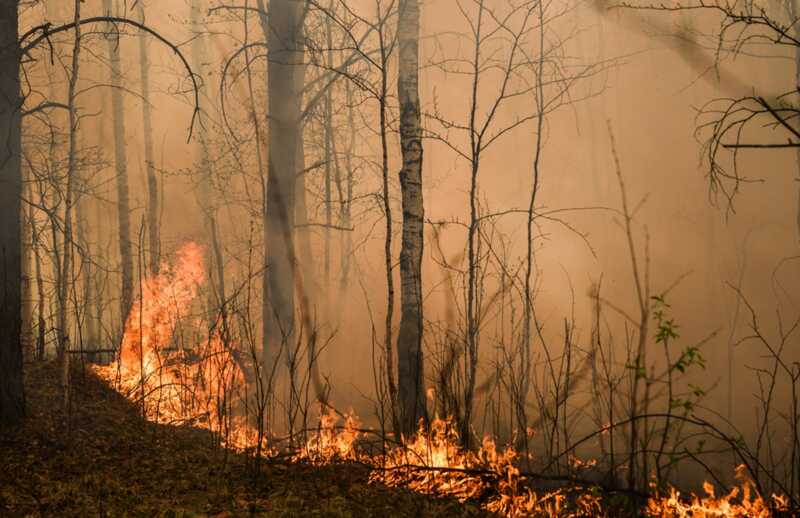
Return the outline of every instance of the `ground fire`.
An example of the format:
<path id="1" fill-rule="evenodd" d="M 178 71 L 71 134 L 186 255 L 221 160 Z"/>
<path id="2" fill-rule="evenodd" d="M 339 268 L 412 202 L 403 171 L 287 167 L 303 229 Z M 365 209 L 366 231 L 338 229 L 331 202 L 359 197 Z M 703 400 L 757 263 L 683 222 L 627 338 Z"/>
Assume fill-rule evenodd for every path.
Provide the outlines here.
<path id="1" fill-rule="evenodd" d="M 203 251 L 197 244 L 189 243 L 177 250 L 174 264 L 163 263 L 159 272 L 145 280 L 140 298 L 136 301 L 127 321 L 119 362 L 95 369 L 111 384 L 142 408 L 147 418 L 163 423 L 199 426 L 213 431 L 228 439 L 227 447 L 253 452 L 258 435 L 248 416 L 240 414 L 245 377 L 232 353 L 237 344 L 221 340 L 219 328 L 199 319 L 190 322 L 190 309 L 205 278 Z M 359 440 L 366 435 L 357 416 L 351 413 L 342 416 L 331 406 L 322 405 L 317 428 L 309 431 L 306 442 L 294 448 L 293 461 L 320 465 L 356 461 L 372 467 L 370 482 L 409 489 L 436 496 L 451 496 L 463 501 L 479 501 L 490 511 L 505 516 L 587 517 L 607 515 L 601 496 L 585 487 L 541 492 L 534 489 L 532 476 L 522 473 L 518 466 L 521 453 L 510 446 L 501 449 L 491 437 L 485 437 L 477 450 L 465 450 L 453 419 L 435 418 L 427 425 L 421 423 L 417 433 L 394 444 L 387 443 L 382 446 L 384 453 L 370 454 L 359 450 Z M 770 517 L 773 509 L 788 509 L 787 498 L 775 494 L 765 502 L 741 467 L 736 472 L 741 484 L 719 498 L 712 483 L 704 482 L 705 496 L 683 495 L 673 487 L 665 496 L 652 495 L 642 511 L 646 516 L 707 518 L 716 517 Z M 206 331 L 211 335 L 188 348 L 177 347 L 180 332 L 196 337 Z M 266 456 L 280 454 L 280 447 L 263 449 Z M 595 462 L 574 459 L 573 463 L 590 465 Z"/>

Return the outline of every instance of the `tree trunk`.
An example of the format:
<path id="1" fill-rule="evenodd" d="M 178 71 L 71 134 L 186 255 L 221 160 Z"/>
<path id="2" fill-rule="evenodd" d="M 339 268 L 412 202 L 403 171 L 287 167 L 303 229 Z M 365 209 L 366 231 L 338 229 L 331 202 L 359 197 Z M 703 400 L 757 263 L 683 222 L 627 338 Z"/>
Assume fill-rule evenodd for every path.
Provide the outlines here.
<path id="1" fill-rule="evenodd" d="M 21 225 L 22 175 L 21 164 L 21 134 L 20 55 L 18 44 L 18 14 L 16 1 L 2 1 L 0 7 L 0 139 L 3 144 L 0 148 L 0 424 L 14 424 L 25 415 L 25 403 L 23 381 L 23 354 L 21 336 L 22 304 L 21 281 L 22 277 L 21 258 L 22 254 Z"/>
<path id="2" fill-rule="evenodd" d="M 59 310 L 58 319 L 58 361 L 61 368 L 61 380 L 65 409 L 69 404 L 69 346 L 70 338 L 68 330 L 69 323 L 67 318 L 68 300 L 68 292 L 74 281 L 72 273 L 73 239 L 73 222 L 72 213 L 75 200 L 75 184 L 77 177 L 77 139 L 78 119 L 75 101 L 79 70 L 81 26 L 77 23 L 80 19 L 81 0 L 74 0 L 74 19 L 76 26 L 74 30 L 73 51 L 69 79 L 68 102 L 69 128 L 69 142 L 63 242 L 63 262 L 59 278 L 58 295 Z"/>
<path id="3" fill-rule="evenodd" d="M 351 227 L 354 179 L 353 160 L 356 139 L 355 114 L 353 90 L 352 84 L 348 80 L 345 84 L 346 99 L 348 110 L 348 124 L 350 132 L 345 158 L 346 180 L 346 194 L 341 205 L 341 226 L 347 229 Z M 342 232 L 342 248 L 340 290 L 343 296 L 348 285 L 351 265 L 352 248 L 352 232 Z"/>
<path id="4" fill-rule="evenodd" d="M 96 298 L 93 293 L 93 279 L 94 273 L 88 233 L 89 231 L 87 209 L 89 204 L 86 196 L 81 196 L 76 205 L 76 209 L 77 241 L 80 247 L 81 257 L 80 273 L 81 277 L 81 297 L 80 306 L 81 323 L 79 339 L 82 351 L 87 344 L 91 350 L 97 349 L 99 344 L 92 314 L 92 300 Z M 87 359 L 93 363 L 97 360 L 92 353 Z"/>
<path id="5" fill-rule="evenodd" d="M 214 322 L 218 318 L 217 310 L 222 311 L 225 298 L 224 266 L 215 207 L 211 200 L 212 175 L 211 158 L 208 141 L 203 124 L 198 124 L 196 136 L 199 148 L 199 158 L 196 165 L 200 179 L 198 193 L 200 208 L 203 214 L 204 222 L 211 246 L 211 253 L 207 255 L 207 270 L 209 279 L 208 308 L 210 322 Z M 204 8 L 202 0 L 192 0 L 190 8 L 190 22 L 193 38 L 191 47 L 193 66 L 200 76 L 205 79 L 208 75 L 205 71 L 204 61 L 208 59 L 206 46 L 202 34 L 202 15 Z"/>
<path id="6" fill-rule="evenodd" d="M 160 230 L 158 222 L 159 203 L 158 186 L 154 163 L 152 119 L 152 110 L 150 102 L 150 85 L 149 72 L 150 64 L 147 49 L 147 35 L 144 31 L 140 31 L 139 40 L 140 68 L 141 86 L 143 101 L 143 123 L 144 155 L 146 170 L 148 195 L 147 212 L 147 218 L 149 253 L 149 268 L 151 272 L 157 272 L 160 258 Z M 141 22 L 145 24 L 145 15 L 143 3 L 139 2 L 138 9 Z"/>
<path id="7" fill-rule="evenodd" d="M 800 39 L 800 20 L 797 19 L 800 17 L 800 9 L 797 0 L 792 0 L 789 4 L 791 7 L 791 21 L 794 27 L 794 35 L 795 39 Z M 800 46 L 795 46 L 795 75 L 796 85 L 800 90 Z M 798 234 L 798 239 L 800 239 L 800 186 L 798 189 L 798 201 L 796 219 Z M 796 158 L 798 170 L 798 180 L 800 180 L 800 149 L 798 149 L 796 153 Z"/>
<path id="8" fill-rule="evenodd" d="M 387 291 L 384 340 L 384 358 L 388 397 L 393 427 L 397 431 L 401 428 L 399 424 L 397 386 L 394 371 L 393 332 L 395 293 L 392 250 L 393 230 L 389 177 L 388 120 L 388 65 L 390 53 L 385 37 L 383 26 L 378 31 L 380 42 L 380 89 L 378 98 L 379 106 L 379 128 L 381 148 L 382 204 L 385 217 L 384 262 Z"/>
<path id="9" fill-rule="evenodd" d="M 426 405 L 423 381 L 423 361 L 422 340 L 423 324 L 422 291 L 422 271 L 424 216 L 422 181 L 423 155 L 419 93 L 419 53 L 420 9 L 418 0 L 404 0 L 400 5 L 398 28 L 399 59 L 398 94 L 400 105 L 400 132 L 403 164 L 400 176 L 403 216 L 402 243 L 400 258 L 401 296 L 401 318 L 397 344 L 398 364 L 398 388 L 402 431 L 408 435 L 415 430 L 418 420 L 426 418 Z"/>
<path id="10" fill-rule="evenodd" d="M 295 262 L 293 236 L 295 213 L 295 180 L 297 172 L 297 148 L 301 132 L 301 84 L 294 68 L 303 63 L 303 27 L 304 3 L 291 0 L 270 0 L 268 24 L 268 80 L 269 144 L 267 202 L 265 213 L 265 266 L 264 287 L 263 352 L 264 374 L 271 377 L 279 356 L 291 344 L 294 328 L 294 302 Z"/>
<path id="11" fill-rule="evenodd" d="M 302 298 L 300 305 L 301 309 L 307 310 L 311 300 L 316 300 L 317 295 L 320 291 L 319 286 L 314 274 L 314 262 L 311 245 L 311 236 L 308 203 L 308 191 L 306 181 L 311 171 L 305 171 L 305 151 L 303 143 L 304 125 L 301 121 L 295 155 L 295 167 L 298 172 L 295 183 L 295 230 L 294 230 L 297 260 L 303 287 Z M 303 332 L 311 331 L 304 328 Z M 304 80 L 297 84 L 303 84 Z"/>
<path id="12" fill-rule="evenodd" d="M 29 207 L 29 215 L 31 238 L 31 245 L 34 263 L 33 264 L 37 288 L 37 298 L 36 311 L 37 317 L 36 334 L 35 359 L 40 361 L 44 359 L 45 353 L 46 323 L 45 318 L 46 296 L 42 268 L 42 261 L 39 244 L 40 236 L 40 232 L 37 227 L 36 215 L 33 203 Z M 34 197 L 34 193 L 33 184 L 31 183 L 29 189 L 30 200 L 33 201 Z"/>
<path id="13" fill-rule="evenodd" d="M 28 361 L 34 358 L 36 353 L 35 340 L 34 309 L 33 266 L 33 251 L 34 243 L 32 239 L 33 235 L 32 231 L 33 205 L 29 203 L 27 215 L 22 216 L 21 240 L 23 244 L 22 271 L 22 297 L 23 301 L 22 316 L 22 339 L 24 359 Z M 24 180 L 30 185 L 32 181 L 31 174 Z M 27 198 L 32 202 L 32 197 Z"/>
<path id="14" fill-rule="evenodd" d="M 111 88 L 116 178 L 119 231 L 119 247 L 122 277 L 121 282 L 120 312 L 121 324 L 121 332 L 124 332 L 124 326 L 132 304 L 133 290 L 133 263 L 131 250 L 130 229 L 129 192 L 126 149 L 125 144 L 125 124 L 123 100 L 120 52 L 119 47 L 121 43 L 114 35 L 114 27 L 108 27 L 110 33 L 106 36 L 108 47 L 109 58 L 111 65 Z M 113 15 L 112 0 L 103 0 L 103 8 L 106 13 Z"/>
<path id="15" fill-rule="evenodd" d="M 329 308 L 331 261 L 331 239 L 332 213 L 332 184 L 333 162 L 334 158 L 332 153 L 333 143 L 333 88 L 331 85 L 325 95 L 324 131 L 325 189 L 325 218 L 326 224 L 324 246 L 324 286 L 326 308 Z M 334 70 L 334 53 L 331 17 L 325 16 L 325 32 L 327 48 L 327 66 Z M 332 1 L 330 7 L 333 8 Z"/>
<path id="16" fill-rule="evenodd" d="M 471 73 L 472 77 L 469 128 L 471 154 L 470 191 L 469 195 L 470 209 L 470 220 L 467 241 L 467 258 L 468 262 L 467 283 L 465 354 L 463 416 L 461 422 L 461 437 L 465 447 L 469 448 L 471 437 L 471 421 L 477 370 L 481 311 L 478 268 L 478 262 L 480 246 L 480 239 L 478 212 L 478 178 L 481 156 L 481 145 L 477 137 L 478 133 L 476 119 L 478 108 L 478 89 L 481 70 L 481 44 L 483 32 L 483 21 L 486 9 L 484 0 L 478 0 L 478 17 L 475 29 L 474 53 Z"/>

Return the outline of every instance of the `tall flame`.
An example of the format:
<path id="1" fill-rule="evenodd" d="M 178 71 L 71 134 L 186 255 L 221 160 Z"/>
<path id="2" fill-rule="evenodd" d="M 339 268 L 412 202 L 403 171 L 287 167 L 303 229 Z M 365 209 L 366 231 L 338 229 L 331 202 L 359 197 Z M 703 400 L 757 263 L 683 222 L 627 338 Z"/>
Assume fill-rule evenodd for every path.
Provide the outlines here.
<path id="1" fill-rule="evenodd" d="M 140 296 L 134 304 L 127 318 L 118 363 L 99 371 L 112 381 L 118 376 L 120 388 L 143 406 L 146 417 L 164 423 L 189 422 L 235 438 L 228 442 L 238 446 L 239 439 L 248 435 L 245 427 L 240 424 L 231 430 L 231 422 L 238 421 L 229 413 L 234 404 L 231 398 L 235 388 L 244 384 L 244 374 L 232 354 L 233 344 L 223 339 L 218 321 L 207 331 L 207 338 L 191 348 L 170 348 L 179 327 L 187 318 L 192 304 L 205 280 L 202 248 L 194 243 L 187 243 L 178 250 L 174 266 L 164 261 L 159 272 L 144 279 Z M 198 321 L 194 332 L 202 331 L 203 321 Z"/>
<path id="2" fill-rule="evenodd" d="M 202 248 L 194 243 L 186 243 L 177 253 L 176 266 L 172 267 L 166 262 L 162 263 L 160 271 L 144 280 L 140 297 L 134 304 L 127 318 L 120 353 L 120 358 L 123 368 L 136 369 L 143 359 L 152 360 L 151 355 L 157 355 L 171 342 L 178 324 L 187 315 L 191 303 L 196 296 L 199 286 L 204 282 L 203 253 Z"/>

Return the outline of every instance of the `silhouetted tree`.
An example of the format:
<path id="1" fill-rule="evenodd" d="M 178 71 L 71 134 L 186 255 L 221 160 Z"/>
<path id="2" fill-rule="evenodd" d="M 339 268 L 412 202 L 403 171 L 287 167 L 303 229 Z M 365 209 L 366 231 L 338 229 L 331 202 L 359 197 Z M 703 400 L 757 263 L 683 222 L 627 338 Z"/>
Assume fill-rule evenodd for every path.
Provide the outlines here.
<path id="1" fill-rule="evenodd" d="M 22 181 L 21 158 L 21 114 L 22 100 L 19 74 L 21 53 L 18 44 L 18 6 L 16 0 L 0 2 L 0 144 L 0 219 L 0 424 L 14 424 L 25 414 L 25 403 L 23 383 L 23 354 L 21 338 L 22 306 L 22 270 L 21 261 L 22 253 L 21 220 Z"/>

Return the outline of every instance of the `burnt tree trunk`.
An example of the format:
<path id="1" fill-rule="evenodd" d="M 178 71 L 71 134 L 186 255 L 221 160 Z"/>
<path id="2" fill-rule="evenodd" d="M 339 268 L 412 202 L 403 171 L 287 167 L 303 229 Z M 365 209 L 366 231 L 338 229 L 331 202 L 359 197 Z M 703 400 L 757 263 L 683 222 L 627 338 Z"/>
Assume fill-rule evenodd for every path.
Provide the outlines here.
<path id="1" fill-rule="evenodd" d="M 22 310 L 22 273 L 21 258 L 22 254 L 21 225 L 22 176 L 21 163 L 21 103 L 19 70 L 20 66 L 20 53 L 18 45 L 18 14 L 16 1 L 2 1 L 0 5 L 0 143 L 0 235 L 0 424 L 14 424 L 25 415 L 25 403 L 23 381 L 23 354 L 21 336 Z"/>

